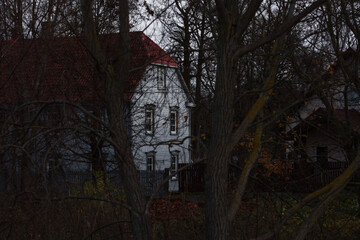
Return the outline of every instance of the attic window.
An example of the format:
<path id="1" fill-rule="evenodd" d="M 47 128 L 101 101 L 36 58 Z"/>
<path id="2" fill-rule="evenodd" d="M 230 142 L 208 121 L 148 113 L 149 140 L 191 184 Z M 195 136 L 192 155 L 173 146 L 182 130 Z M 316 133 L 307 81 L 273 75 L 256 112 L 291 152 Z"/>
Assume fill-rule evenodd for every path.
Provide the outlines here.
<path id="1" fill-rule="evenodd" d="M 164 90 L 166 87 L 166 71 L 165 67 L 158 66 L 157 69 L 157 86 L 158 90 Z"/>

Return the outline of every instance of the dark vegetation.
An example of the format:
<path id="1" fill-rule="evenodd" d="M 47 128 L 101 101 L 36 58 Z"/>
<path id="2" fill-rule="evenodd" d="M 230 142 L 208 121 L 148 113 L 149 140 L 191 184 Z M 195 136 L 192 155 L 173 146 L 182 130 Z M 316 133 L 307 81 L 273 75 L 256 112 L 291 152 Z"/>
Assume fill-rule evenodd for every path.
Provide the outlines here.
<path id="1" fill-rule="evenodd" d="M 16 196 L 7 194 L 0 194 L 0 239 L 7 239 L 11 240 L 24 239 L 32 240 L 39 239 L 49 240 L 82 239 L 131 239 L 132 233 L 129 211 L 117 205 L 106 202 L 78 199 L 56 200 L 50 201 L 42 200 L 31 194 L 25 194 Z M 150 208 L 151 218 L 151 229 L 154 239 L 205 239 L 204 232 L 204 195 L 200 193 L 182 193 L 155 200 Z M 302 198 L 304 194 L 274 193 L 259 193 L 248 193 L 232 225 L 233 231 L 229 239 L 247 239 L 261 235 L 270 230 L 277 219 Z M 350 187 L 340 195 L 334 201 L 309 234 L 307 239 L 358 239 L 360 232 L 360 214 L 359 201 L 353 189 Z M 298 226 L 309 214 L 315 206 L 315 202 L 304 208 L 291 218 L 278 235 L 276 239 L 292 239 L 298 230 Z M 113 194 L 109 199 L 120 200 L 124 197 L 122 193 Z M 102 197 L 104 193 L 97 193 Z"/>
<path id="2" fill-rule="evenodd" d="M 80 189 L 71 189 L 69 197 L 33 190 L 39 186 L 30 181 L 31 159 L 39 153 L 34 150 L 38 127 L 31 106 L 31 97 L 22 84 L 16 87 L 22 100 L 9 106 L 1 105 L 0 166 L 11 163 L 14 176 L 19 165 L 22 171 L 20 192 L 0 193 L 0 239 L 202 239 L 217 240 L 258 238 L 263 239 L 359 239 L 359 186 L 349 184 L 360 167 L 360 155 L 356 143 L 360 135 L 354 133 L 350 119 L 337 119 L 328 93 L 333 89 L 341 91 L 347 101 L 347 88 L 353 88 L 354 93 L 360 94 L 360 84 L 358 75 L 360 50 L 359 3 L 354 0 L 324 0 L 302 1 L 274 0 L 159 1 L 158 5 L 145 1 L 108 0 L 57 1 L 1 0 L 0 5 L 0 43 L 7 43 L 11 40 L 21 42 L 27 39 L 43 37 L 44 41 L 50 41 L 47 29 L 56 37 L 81 36 L 87 40 L 85 45 L 93 58 L 97 74 L 106 88 L 106 100 L 102 103 L 111 117 L 107 123 L 110 142 L 116 150 L 114 158 L 125 189 L 116 191 L 107 185 L 89 182 Z M 144 20 L 156 20 L 163 21 L 167 33 L 164 38 L 172 40 L 173 49 L 167 49 L 178 55 L 181 72 L 192 91 L 197 105 L 193 118 L 193 160 L 206 162 L 204 180 L 205 194 L 183 193 L 159 199 L 147 198 L 143 192 L 131 151 L 131 141 L 128 137 L 123 110 L 126 104 L 122 98 L 130 73 L 129 62 L 130 30 Z M 315 122 L 311 130 L 324 130 L 320 125 L 327 121 L 332 123 L 326 134 L 337 141 L 338 145 L 345 150 L 348 164 L 336 177 L 310 191 L 298 191 L 302 188 L 314 187 L 314 182 L 297 182 L 294 175 L 287 175 L 283 173 L 302 169 L 301 164 L 307 165 L 310 159 L 306 151 L 306 136 L 295 131 L 293 136 L 284 136 L 284 126 L 313 95 L 317 95 L 326 109 L 326 120 Z M 118 55 L 113 61 L 106 61 L 100 47 L 98 35 L 117 32 L 121 37 Z M 104 132 L 90 124 L 81 124 L 92 131 L 92 153 L 95 161 L 99 160 Z M 22 64 L 2 61 L 9 48 L 1 49 L 0 61 L 23 83 L 21 72 Z M 285 144 L 288 140 L 293 141 L 293 165 L 283 164 Z M 229 169 L 233 156 L 237 157 L 236 167 L 240 170 L 240 177 L 228 182 Z M 274 180 L 275 184 L 271 185 L 266 179 L 259 183 L 271 189 L 253 187 L 252 179 L 262 179 L 263 175 Z M 276 183 L 289 181 L 298 185 L 297 191 L 279 188 Z M 18 117 L 7 120 L 7 111 L 20 113 Z M 45 149 L 49 161 L 55 143 Z M 347 58 L 344 53 L 353 47 L 353 58 Z M 51 141 L 61 142 L 61 136 L 48 136 Z M 4 151 L 11 157 L 9 162 L 4 162 Z M 6 79 L 0 87 L 14 83 Z M 340 79 L 345 90 L 337 89 Z M 71 130 L 76 132 L 80 129 L 72 126 Z M 298 178 L 306 177 L 300 171 Z M 40 62 L 47 64 L 45 56 Z M 347 62 L 354 59 L 352 66 Z M 18 49 L 25 53 L 28 49 Z"/>

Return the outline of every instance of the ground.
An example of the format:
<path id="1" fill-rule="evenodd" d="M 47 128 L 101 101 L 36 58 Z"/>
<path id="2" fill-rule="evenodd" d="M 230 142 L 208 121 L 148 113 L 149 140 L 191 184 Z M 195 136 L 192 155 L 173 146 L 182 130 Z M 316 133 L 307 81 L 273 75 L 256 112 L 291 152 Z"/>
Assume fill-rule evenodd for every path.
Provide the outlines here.
<path id="1" fill-rule="evenodd" d="M 73 239 L 131 239 L 131 228 L 128 211 L 119 206 L 104 202 L 75 199 L 54 201 L 42 200 L 31 194 L 16 195 L 10 194 L 0 194 L 0 239 L 44 239 L 48 240 Z M 168 196 L 154 201 L 151 207 L 152 223 L 152 232 L 155 239 L 204 239 L 204 204 L 203 193 L 183 193 L 181 194 L 172 194 Z M 303 194 L 278 193 L 248 193 L 236 218 L 233 225 L 231 239 L 248 239 L 259 235 L 268 231 L 283 214 L 290 207 L 303 197 Z M 360 213 L 358 197 L 353 187 L 349 187 L 337 198 L 317 224 L 315 228 L 309 235 L 307 239 L 357 239 L 360 234 Z M 309 213 L 313 206 L 309 205 L 302 209 L 299 214 L 290 219 L 276 239 L 292 239 L 303 219 Z M 114 192 L 109 195 L 115 200 L 122 200 L 124 195 L 120 192 Z M 96 194 L 104 197 L 104 192 L 87 191 L 88 196 L 93 198 Z"/>

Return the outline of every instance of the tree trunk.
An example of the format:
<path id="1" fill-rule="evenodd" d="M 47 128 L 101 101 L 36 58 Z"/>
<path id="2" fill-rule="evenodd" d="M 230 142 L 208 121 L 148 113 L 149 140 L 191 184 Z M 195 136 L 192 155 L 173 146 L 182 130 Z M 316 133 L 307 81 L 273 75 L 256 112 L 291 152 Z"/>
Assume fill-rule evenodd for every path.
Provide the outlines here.
<path id="1" fill-rule="evenodd" d="M 99 70 L 99 76 L 104 81 L 106 106 L 109 114 L 109 129 L 111 133 L 111 137 L 114 143 L 115 156 L 128 204 L 132 207 L 131 215 L 134 238 L 138 240 L 143 240 L 150 239 L 150 227 L 149 214 L 145 211 L 146 207 L 146 201 L 135 164 L 133 159 L 130 140 L 127 131 L 127 127 L 125 117 L 125 110 L 126 108 L 123 95 L 125 87 L 128 82 L 130 58 L 130 45 L 129 22 L 128 16 L 129 12 L 128 5 L 128 1 L 125 0 L 119 1 L 119 18 L 120 22 L 119 27 L 120 33 L 119 49 L 117 61 L 112 64 L 108 64 L 102 51 L 96 34 L 92 11 L 92 1 L 86 0 L 81 0 L 84 24 L 84 32 L 88 48 L 95 60 Z"/>
<path id="2" fill-rule="evenodd" d="M 201 99 L 202 97 L 201 92 L 201 88 L 203 72 L 203 65 L 205 61 L 204 56 L 205 33 L 205 14 L 206 13 L 202 12 L 201 33 L 200 32 L 199 46 L 199 50 L 197 62 L 196 73 L 195 79 L 196 79 L 195 97 L 196 107 L 194 112 L 193 110 L 193 133 L 196 138 L 194 149 L 197 154 L 198 159 L 199 158 L 203 158 L 203 150 L 201 153 L 200 147 L 200 143 L 199 141 L 201 132 L 201 117 L 204 113 L 205 112 L 201 112 Z"/>
<path id="3" fill-rule="evenodd" d="M 227 190 L 228 166 L 228 162 L 232 148 L 229 146 L 230 138 L 233 126 L 232 126 L 234 111 L 232 106 L 234 95 L 233 89 L 234 79 L 233 63 L 230 56 L 231 48 L 226 44 L 227 40 L 220 38 L 218 46 L 218 63 L 215 99 L 212 115 L 212 122 L 211 141 L 208 156 L 208 161 L 205 178 L 206 201 L 206 206 L 205 210 L 206 216 L 206 235 L 207 239 L 228 239 L 229 235 L 229 222 L 227 217 L 228 207 Z"/>
<path id="4" fill-rule="evenodd" d="M 108 94 L 109 98 L 108 103 L 110 115 L 110 125 L 113 132 L 113 138 L 118 145 L 115 151 L 115 158 L 118 165 L 121 180 L 126 196 L 128 204 L 134 209 L 131 212 L 131 217 L 134 237 L 138 240 L 143 240 L 150 239 L 150 226 L 149 215 L 145 212 L 146 206 L 146 201 L 133 158 L 130 141 L 127 132 L 122 98 L 117 97 L 116 91 L 116 87 L 108 90 L 114 94 Z"/>

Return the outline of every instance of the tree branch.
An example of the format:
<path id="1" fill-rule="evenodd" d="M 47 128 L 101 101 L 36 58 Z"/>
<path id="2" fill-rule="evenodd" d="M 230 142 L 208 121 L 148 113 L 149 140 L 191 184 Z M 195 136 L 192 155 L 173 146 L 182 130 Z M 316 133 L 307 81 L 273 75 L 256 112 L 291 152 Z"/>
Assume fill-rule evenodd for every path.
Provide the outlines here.
<path id="1" fill-rule="evenodd" d="M 233 220 L 236 215 L 237 212 L 242 200 L 243 194 L 247 185 L 247 184 L 249 177 L 251 171 L 258 158 L 261 148 L 261 139 L 263 131 L 263 122 L 260 122 L 256 130 L 254 140 L 254 146 L 252 151 L 244 166 L 237 184 L 237 188 L 229 209 L 228 212 L 228 218 L 230 222 Z"/>
<path id="2" fill-rule="evenodd" d="M 318 0 L 303 11 L 297 15 L 291 18 L 284 22 L 282 26 L 279 27 L 277 31 L 274 32 L 266 37 L 260 39 L 256 42 L 247 46 L 237 49 L 235 53 L 234 52 L 234 57 L 235 59 L 262 46 L 267 43 L 268 43 L 281 36 L 285 33 L 289 31 L 292 27 L 301 21 L 302 19 L 324 3 L 327 0 Z"/>

